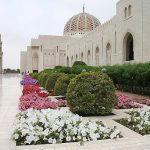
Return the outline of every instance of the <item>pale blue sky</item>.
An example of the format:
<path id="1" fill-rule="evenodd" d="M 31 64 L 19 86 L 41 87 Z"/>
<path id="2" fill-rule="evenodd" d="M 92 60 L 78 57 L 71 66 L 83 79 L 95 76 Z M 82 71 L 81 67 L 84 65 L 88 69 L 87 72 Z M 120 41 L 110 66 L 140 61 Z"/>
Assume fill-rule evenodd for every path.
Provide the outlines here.
<path id="1" fill-rule="evenodd" d="M 36 37 L 40 34 L 47 35 L 63 35 L 63 29 L 65 25 L 69 18 L 78 13 L 82 11 L 83 2 L 85 5 L 85 11 L 93 15 L 99 19 L 101 23 L 105 22 L 116 14 L 116 2 L 119 0 L 0 0 L 0 33 L 2 34 L 3 48 L 4 55 L 3 68 L 20 68 L 20 51 L 26 50 L 26 46 L 30 44 L 30 39 Z"/>

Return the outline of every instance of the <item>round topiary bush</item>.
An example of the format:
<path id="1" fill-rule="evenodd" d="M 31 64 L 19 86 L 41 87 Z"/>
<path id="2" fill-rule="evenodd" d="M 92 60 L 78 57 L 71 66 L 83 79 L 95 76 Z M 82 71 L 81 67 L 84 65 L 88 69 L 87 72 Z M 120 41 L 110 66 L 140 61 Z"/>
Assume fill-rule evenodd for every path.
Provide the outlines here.
<path id="1" fill-rule="evenodd" d="M 42 72 L 43 73 L 39 73 L 38 78 L 38 83 L 41 84 L 42 84 L 42 80 L 44 73 Z"/>
<path id="2" fill-rule="evenodd" d="M 38 80 L 39 73 L 33 73 L 32 75 L 32 79 L 33 78 L 37 80 Z"/>
<path id="3" fill-rule="evenodd" d="M 79 61 L 75 61 L 72 67 L 77 66 L 87 66 L 85 62 Z"/>
<path id="4" fill-rule="evenodd" d="M 112 81 L 111 80 L 108 76 L 104 74 L 92 73 L 83 73 L 79 75 L 75 77 L 77 78 L 72 79 L 68 87 L 67 92 L 66 98 L 71 111 L 80 115 L 108 115 L 112 113 L 112 109 L 115 105 L 117 101 L 117 99 L 115 93 L 115 88 Z"/>
<path id="5" fill-rule="evenodd" d="M 42 77 L 41 78 L 41 85 L 44 89 L 45 88 L 47 79 L 48 79 L 49 74 L 47 73 L 43 73 Z"/>
<path id="6" fill-rule="evenodd" d="M 57 95 L 66 96 L 67 90 L 69 84 L 71 79 L 76 77 L 74 76 L 76 75 L 69 74 L 71 75 L 67 75 L 65 74 L 61 76 L 57 79 L 54 90 L 55 95 Z"/>
<path id="7" fill-rule="evenodd" d="M 47 91 L 51 91 L 54 90 L 55 84 L 57 80 L 60 76 L 65 75 L 61 73 L 53 73 L 49 75 L 46 81 L 45 87 Z"/>

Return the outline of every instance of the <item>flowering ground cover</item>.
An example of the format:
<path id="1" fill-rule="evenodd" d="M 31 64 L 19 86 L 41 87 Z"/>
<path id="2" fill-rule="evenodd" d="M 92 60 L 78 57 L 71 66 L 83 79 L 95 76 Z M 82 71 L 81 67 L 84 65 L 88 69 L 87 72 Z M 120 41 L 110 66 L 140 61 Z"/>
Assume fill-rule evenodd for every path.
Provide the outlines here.
<path id="1" fill-rule="evenodd" d="M 17 115 L 15 125 L 14 123 L 13 135 L 13 139 L 16 141 L 17 145 L 26 145 L 47 144 L 63 143 L 74 142 L 80 142 L 80 144 L 83 144 L 83 142 L 88 141 L 93 141 L 105 139 L 113 139 L 118 138 L 121 136 L 120 131 L 117 130 L 116 127 L 112 128 L 110 128 L 105 125 L 101 122 L 97 122 L 91 121 L 88 119 L 86 119 L 72 113 L 68 110 L 63 109 L 59 110 L 45 109 L 40 110 L 32 109 L 28 109 L 27 111 L 21 112 Z"/>
<path id="2" fill-rule="evenodd" d="M 145 104 L 144 105 L 150 106 L 150 99 L 136 99 L 136 103 L 137 102 L 141 104 Z"/>
<path id="3" fill-rule="evenodd" d="M 38 84 L 38 82 L 35 78 L 34 80 L 30 75 L 24 75 L 20 83 L 22 85 L 34 85 Z"/>
<path id="4" fill-rule="evenodd" d="M 118 121 L 121 124 L 129 128 L 142 135 L 150 134 L 150 110 L 140 109 L 139 110 L 130 112 L 129 115 L 130 113 L 130 117 L 128 118 L 124 118 Z"/>
<path id="5" fill-rule="evenodd" d="M 138 108 L 142 108 L 143 106 L 139 104 L 137 104 L 134 100 L 134 99 L 124 95 L 117 95 L 118 98 L 117 107 L 115 108 L 119 109 L 123 109 Z"/>
<path id="6" fill-rule="evenodd" d="M 19 108 L 20 111 L 24 111 L 30 108 L 39 109 L 48 109 L 46 108 L 56 109 L 60 107 L 66 106 L 66 101 L 62 100 L 53 101 L 48 97 L 49 95 L 49 93 L 41 87 L 40 86 L 38 83 L 37 85 L 38 81 L 33 79 L 32 78 L 32 77 L 28 75 L 24 75 L 22 80 L 21 83 L 23 85 L 23 89 L 22 94 L 24 94 L 20 97 Z"/>
<path id="7" fill-rule="evenodd" d="M 55 101 L 51 101 L 51 99 L 47 97 L 40 97 L 38 94 L 34 93 L 30 93 L 32 94 L 27 94 L 20 97 L 19 109 L 20 111 L 24 111 L 30 108 L 39 109 L 45 109 L 49 108 L 56 109 L 61 106 L 64 105 L 65 102 L 62 100 Z"/>

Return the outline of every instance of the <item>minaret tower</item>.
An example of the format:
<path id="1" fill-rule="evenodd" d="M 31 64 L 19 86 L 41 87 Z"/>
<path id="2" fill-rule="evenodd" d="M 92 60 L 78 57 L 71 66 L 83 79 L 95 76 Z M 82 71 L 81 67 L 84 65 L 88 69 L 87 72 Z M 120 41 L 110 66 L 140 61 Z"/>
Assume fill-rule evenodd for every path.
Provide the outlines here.
<path id="1" fill-rule="evenodd" d="M 2 72 L 2 68 L 3 56 L 2 47 L 1 34 L 0 35 L 0 74 L 2 74 L 3 70 Z"/>

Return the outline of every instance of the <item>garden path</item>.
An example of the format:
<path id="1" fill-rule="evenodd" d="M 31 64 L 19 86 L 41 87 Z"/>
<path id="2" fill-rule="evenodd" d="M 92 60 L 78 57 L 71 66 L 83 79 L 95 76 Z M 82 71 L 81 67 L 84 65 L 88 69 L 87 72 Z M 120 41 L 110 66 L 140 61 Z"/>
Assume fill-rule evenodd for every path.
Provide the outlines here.
<path id="1" fill-rule="evenodd" d="M 10 74 L 8 75 L 0 75 L 0 150 L 10 150 L 11 140 L 10 141 L 11 136 L 11 132 L 13 121 L 14 123 L 15 115 L 17 114 L 18 110 L 18 105 L 19 97 L 21 93 L 21 86 L 19 85 L 20 79 L 20 75 L 14 75 Z"/>

